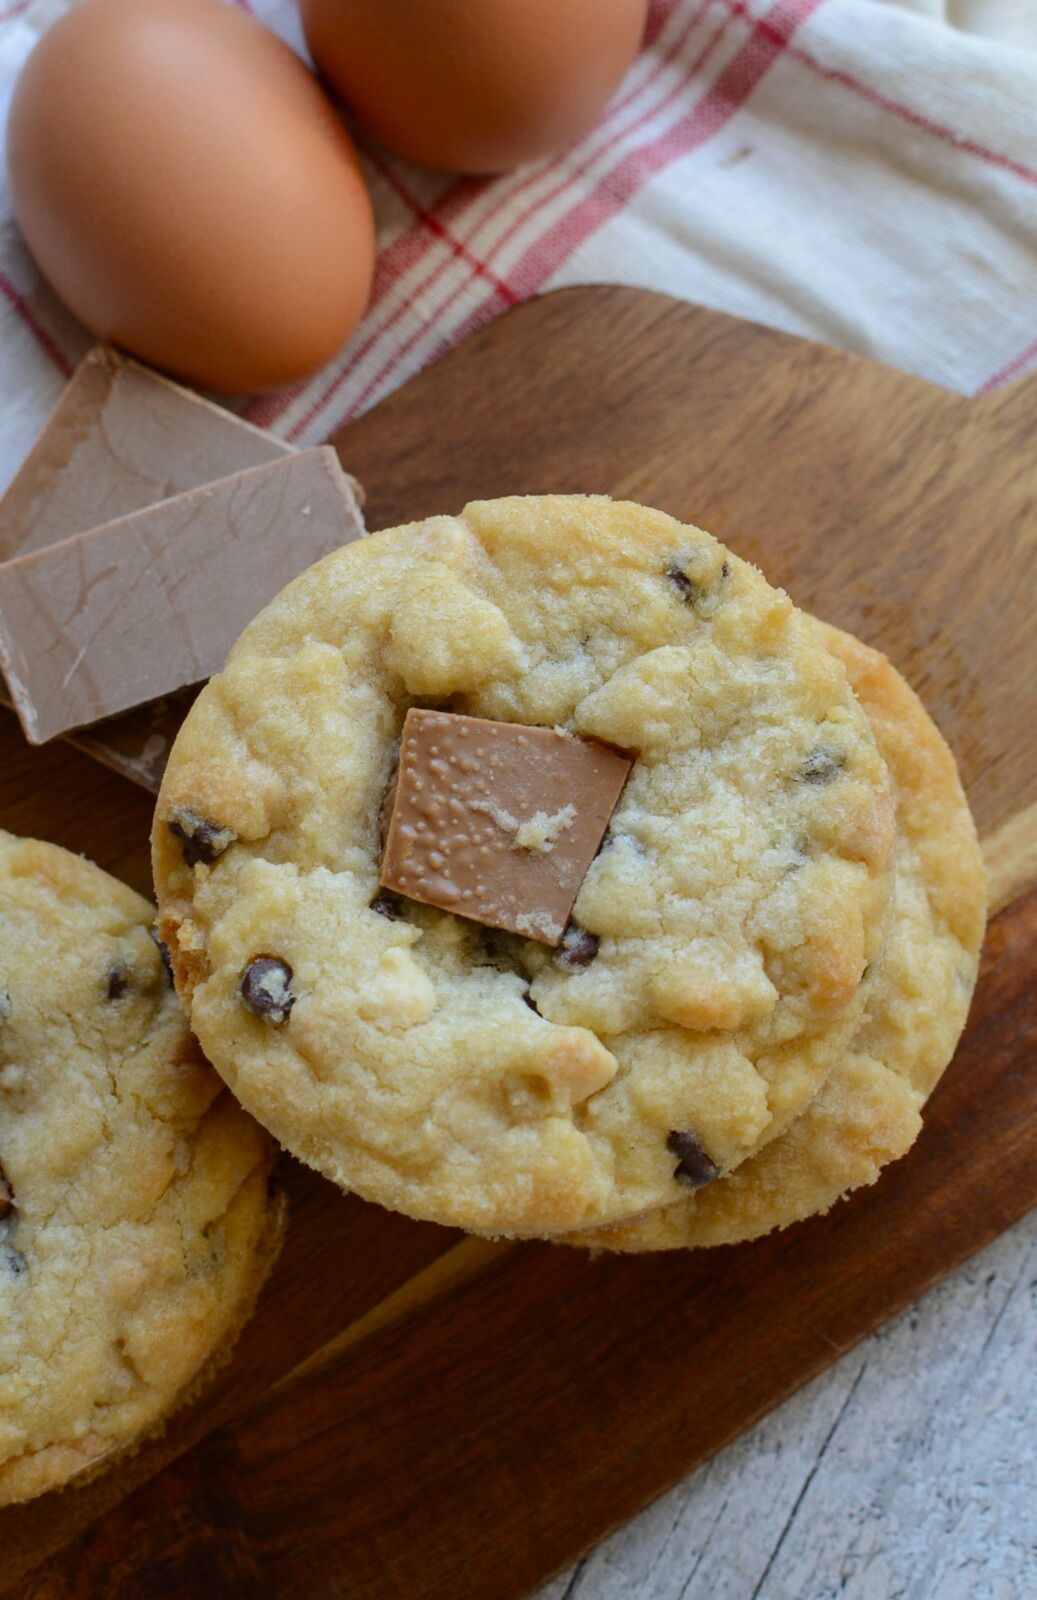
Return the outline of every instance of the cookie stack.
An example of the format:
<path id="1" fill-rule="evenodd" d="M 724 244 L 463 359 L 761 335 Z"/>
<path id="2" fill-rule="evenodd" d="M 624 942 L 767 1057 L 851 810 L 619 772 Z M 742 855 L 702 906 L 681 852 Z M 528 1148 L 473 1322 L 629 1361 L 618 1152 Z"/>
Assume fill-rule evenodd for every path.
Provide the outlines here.
<path id="1" fill-rule="evenodd" d="M 907 1150 L 965 1023 L 984 925 L 984 879 L 975 833 L 951 755 L 916 697 L 881 655 L 809 617 L 709 535 L 654 511 L 595 497 L 507 499 L 354 541 L 301 575 L 251 625 L 192 710 L 172 752 L 153 830 L 159 938 L 150 905 L 93 866 L 52 846 L 0 835 L 0 1505 L 93 1473 L 153 1432 L 227 1354 L 281 1242 L 281 1203 L 269 1180 L 275 1139 L 344 1188 L 411 1215 L 480 1232 L 631 1252 L 739 1241 L 821 1211 Z"/>
<path id="2" fill-rule="evenodd" d="M 172 754 L 157 810 L 153 850 L 162 935 L 195 1034 L 236 1097 L 288 1148 L 344 1188 L 412 1215 L 491 1235 L 537 1236 L 600 1248 L 638 1250 L 739 1241 L 824 1209 L 911 1146 L 924 1104 L 960 1036 L 974 982 L 985 908 L 982 862 L 952 758 L 915 696 L 880 655 L 809 617 L 709 535 L 654 511 L 597 497 L 509 498 L 375 535 L 338 551 L 297 579 L 249 628 L 191 713 Z"/>

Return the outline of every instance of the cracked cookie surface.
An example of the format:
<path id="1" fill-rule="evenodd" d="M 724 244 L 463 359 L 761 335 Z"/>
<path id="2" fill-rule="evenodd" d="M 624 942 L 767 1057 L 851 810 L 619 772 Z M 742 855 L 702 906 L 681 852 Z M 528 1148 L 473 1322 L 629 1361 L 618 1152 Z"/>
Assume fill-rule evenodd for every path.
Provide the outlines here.
<path id="1" fill-rule="evenodd" d="M 863 975 L 881 947 L 892 878 L 893 811 L 885 766 L 841 666 L 815 638 L 788 599 L 704 532 L 642 507 L 587 497 L 536 497 L 472 504 L 462 513 L 375 534 L 336 553 L 297 580 L 251 625 L 193 709 L 173 749 L 156 814 L 154 858 L 162 928 L 195 1032 L 238 1098 L 295 1153 L 350 1190 L 412 1214 L 491 1233 L 549 1233 L 630 1216 L 668 1200 L 691 1139 L 702 1148 L 701 1170 L 730 1171 L 777 1134 L 817 1091 L 860 1017 Z M 637 758 L 558 952 L 379 890 L 380 818 L 405 712 L 415 704 L 578 733 L 635 753 Z"/>
<path id="2" fill-rule="evenodd" d="M 876 1181 L 883 1166 L 906 1153 L 922 1128 L 921 1110 L 951 1058 L 964 1027 L 976 978 L 985 920 L 985 872 L 976 833 L 952 755 L 919 699 L 885 657 L 848 635 L 818 622 L 817 633 L 845 665 L 889 767 L 896 797 L 898 828 L 894 912 L 890 934 L 868 997 L 862 1026 L 816 1098 L 780 1137 L 728 1178 L 657 1212 L 568 1242 L 589 1247 L 634 1251 L 735 1243 L 827 1210 L 849 1191 Z"/>
<path id="3" fill-rule="evenodd" d="M 281 1201 L 269 1192 L 273 1147 L 264 1133 L 236 1104 L 198 1051 L 150 930 L 154 911 L 146 901 L 92 864 L 55 846 L 0 832 L 0 1504 L 22 1500 L 98 1469 L 154 1429 L 224 1354 L 248 1312 L 281 1238 Z"/>

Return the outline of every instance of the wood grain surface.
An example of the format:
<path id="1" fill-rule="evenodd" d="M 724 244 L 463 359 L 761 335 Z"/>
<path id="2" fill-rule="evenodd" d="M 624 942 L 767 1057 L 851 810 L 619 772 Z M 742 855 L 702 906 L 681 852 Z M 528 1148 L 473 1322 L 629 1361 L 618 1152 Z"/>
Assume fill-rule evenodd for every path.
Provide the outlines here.
<path id="1" fill-rule="evenodd" d="M 0 1513 L 0 1593 L 40 1600 L 182 1596 L 438 1597 L 504 1600 L 527 1593 L 1019 1217 L 1037 1198 L 1034 1076 L 1024 1070 L 1037 1033 L 1030 956 L 1037 925 L 1037 730 L 1034 637 L 1037 382 L 974 402 L 827 349 L 635 290 L 569 290 L 518 309 L 470 340 L 338 437 L 343 462 L 367 485 L 370 526 L 460 507 L 469 497 L 535 490 L 598 490 L 642 499 L 710 527 L 806 605 L 885 649 L 924 696 L 958 755 L 997 884 L 997 904 L 970 1026 L 911 1157 L 827 1217 L 735 1250 L 595 1261 L 561 1247 L 486 1244 L 380 1212 L 285 1161 L 293 1212 L 287 1248 L 234 1358 L 202 1402 L 174 1419 L 165 1436 L 90 1486 Z M 8 714 L 0 716 L 0 825 L 57 839 L 146 890 L 150 797 L 65 745 L 28 750 Z"/>
<path id="2" fill-rule="evenodd" d="M 1033 1518 L 1037 1484 L 1037 1213 L 1029 1214 L 707 1461 L 536 1592 L 536 1600 L 980 1600 L 1020 1600 L 1035 1593 Z"/>

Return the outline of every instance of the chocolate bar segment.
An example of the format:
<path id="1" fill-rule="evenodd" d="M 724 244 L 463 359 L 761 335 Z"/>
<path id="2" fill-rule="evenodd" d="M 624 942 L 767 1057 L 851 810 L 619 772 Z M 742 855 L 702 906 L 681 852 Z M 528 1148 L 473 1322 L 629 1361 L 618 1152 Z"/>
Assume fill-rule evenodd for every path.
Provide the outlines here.
<path id="1" fill-rule="evenodd" d="M 632 757 L 609 746 L 552 729 L 491 721 L 447 712 L 411 708 L 404 722 L 397 778 L 380 879 L 381 886 L 416 900 L 554 947 L 561 941 L 577 892 L 600 845 L 632 764 Z"/>
<path id="2" fill-rule="evenodd" d="M 60 399 L 41 436 L 0 501 L 0 562 L 40 549 L 180 493 L 292 453 L 290 446 L 108 347 L 97 346 L 84 358 Z"/>
<path id="3" fill-rule="evenodd" d="M 0 566 L 0 659 L 25 732 L 34 744 L 200 682 L 219 669 L 240 632 L 286 583 L 324 555 L 365 531 L 352 486 L 330 448 L 299 452 L 191 491 Z"/>
<path id="4" fill-rule="evenodd" d="M 158 793 L 172 744 L 198 692 L 198 687 L 194 686 L 67 735 L 68 742 L 94 759 L 154 794 Z"/>

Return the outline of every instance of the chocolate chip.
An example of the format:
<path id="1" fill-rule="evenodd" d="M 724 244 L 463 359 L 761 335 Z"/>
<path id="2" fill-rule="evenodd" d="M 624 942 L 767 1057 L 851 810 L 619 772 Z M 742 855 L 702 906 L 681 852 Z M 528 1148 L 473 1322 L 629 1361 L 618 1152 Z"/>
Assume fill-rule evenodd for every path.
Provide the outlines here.
<path id="1" fill-rule="evenodd" d="M 692 605 L 702 592 L 699 586 L 675 563 L 670 562 L 665 569 L 665 575 L 675 586 L 686 604 Z"/>
<path id="2" fill-rule="evenodd" d="M 23 1254 L 12 1246 L 3 1246 L 0 1256 L 7 1271 L 14 1275 L 21 1275 L 28 1270 L 26 1259 Z"/>
<path id="3" fill-rule="evenodd" d="M 19 1274 L 27 1270 L 27 1264 L 23 1255 L 8 1243 L 8 1238 L 16 1220 L 14 1214 L 16 1207 L 14 1190 L 1 1165 L 0 1167 L 0 1264 L 13 1274 Z"/>
<path id="4" fill-rule="evenodd" d="M 369 908 L 378 914 L 392 921 L 404 920 L 405 916 L 404 909 L 398 897 L 388 891 L 383 890 L 378 893 L 370 903 Z"/>
<path id="5" fill-rule="evenodd" d="M 167 818 L 167 825 L 172 833 L 183 842 L 183 855 L 185 863 L 192 867 L 200 863 L 211 864 L 224 852 L 237 837 L 231 829 L 207 821 L 190 808 L 180 807 L 171 812 Z"/>
<path id="6" fill-rule="evenodd" d="M 803 780 L 812 784 L 823 785 L 832 781 L 846 765 L 842 755 L 826 746 L 818 746 L 807 756 L 800 769 L 800 776 Z"/>
<path id="7" fill-rule="evenodd" d="M 170 986 L 172 986 L 174 981 L 171 958 L 168 946 L 159 938 L 156 931 L 152 929 L 149 934 L 157 948 L 164 972 Z"/>
<path id="8" fill-rule="evenodd" d="M 725 559 L 722 563 L 718 575 L 704 569 L 701 576 L 694 576 L 675 560 L 669 563 L 665 569 L 665 576 L 676 588 L 685 604 L 698 610 L 699 615 L 705 618 L 711 617 L 720 605 L 719 585 L 731 577 L 731 566 Z M 704 556 L 704 552 L 688 557 L 696 567 Z"/>
<path id="9" fill-rule="evenodd" d="M 251 960 L 243 971 L 239 984 L 239 992 L 247 1007 L 273 1024 L 283 1024 L 288 1018 L 297 998 L 290 987 L 294 969 L 279 957 L 260 955 Z"/>
<path id="10" fill-rule="evenodd" d="M 106 994 L 108 1000 L 113 1001 L 122 997 L 129 987 L 130 975 L 128 968 L 121 962 L 116 962 L 110 968 L 107 975 Z"/>
<path id="11" fill-rule="evenodd" d="M 12 1012 L 12 1004 L 10 996 L 6 989 L 0 986 L 0 1025 L 6 1022 L 9 1018 Z"/>
<path id="12" fill-rule="evenodd" d="M 19 1274 L 27 1270 L 27 1264 L 23 1255 L 8 1243 L 8 1237 L 16 1219 L 14 1213 L 16 1204 L 13 1187 L 0 1165 L 0 1264 L 13 1274 Z"/>
<path id="13" fill-rule="evenodd" d="M 667 1148 L 678 1157 L 678 1164 L 674 1174 L 676 1179 L 694 1189 L 700 1188 L 719 1177 L 720 1169 L 709 1156 L 697 1135 L 690 1131 L 674 1130 L 667 1137 Z"/>
<path id="14" fill-rule="evenodd" d="M 561 943 L 554 956 L 555 961 L 560 965 L 575 969 L 588 966 L 593 960 L 598 952 L 600 941 L 596 935 L 574 923 L 570 923 L 563 935 Z"/>

